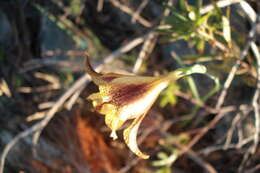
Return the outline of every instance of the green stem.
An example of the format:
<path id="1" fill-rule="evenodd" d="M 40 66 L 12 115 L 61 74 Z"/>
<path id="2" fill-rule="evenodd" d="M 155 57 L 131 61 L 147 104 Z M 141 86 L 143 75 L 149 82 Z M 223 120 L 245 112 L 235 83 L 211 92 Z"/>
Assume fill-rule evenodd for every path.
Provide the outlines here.
<path id="1" fill-rule="evenodd" d="M 197 64 L 195 65 L 194 65 L 190 67 L 186 67 L 180 68 L 176 70 L 175 71 L 168 74 L 168 78 L 171 80 L 177 80 L 185 76 L 190 75 L 196 73 L 205 74 L 206 72 L 206 67 L 202 65 Z"/>
<path id="2" fill-rule="evenodd" d="M 199 93 L 197 89 L 197 87 L 195 83 L 195 82 L 191 76 L 188 76 L 186 80 L 191 90 L 192 94 L 198 102 L 201 102 L 201 99 Z M 173 56 L 176 61 L 182 66 L 183 66 L 183 63 L 180 57 L 176 55 L 177 56 Z"/>

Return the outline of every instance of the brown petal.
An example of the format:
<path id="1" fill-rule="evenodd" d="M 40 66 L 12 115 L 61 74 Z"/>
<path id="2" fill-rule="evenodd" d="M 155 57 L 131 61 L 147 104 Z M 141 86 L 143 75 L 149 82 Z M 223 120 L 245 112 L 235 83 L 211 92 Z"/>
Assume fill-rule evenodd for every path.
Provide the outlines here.
<path id="1" fill-rule="evenodd" d="M 96 72 L 92 67 L 89 60 L 89 54 L 88 53 L 84 54 L 86 55 L 86 59 L 85 63 L 86 71 L 92 78 L 94 78 L 102 76 L 102 74 Z"/>
<path id="2" fill-rule="evenodd" d="M 87 52 L 86 55 L 86 59 L 85 63 L 86 71 L 91 77 L 93 81 L 96 85 L 103 85 L 108 84 L 108 83 L 116 78 L 128 76 L 129 75 L 127 75 L 112 73 L 105 74 L 97 73 L 92 67 L 89 60 L 89 56 Z"/>
<path id="3" fill-rule="evenodd" d="M 113 88 L 112 88 L 110 93 L 111 95 L 111 99 L 115 105 L 122 106 L 130 104 L 137 100 L 138 100 L 144 96 L 151 88 L 152 87 L 148 85 L 150 84 L 144 83 L 140 83 L 142 84 L 132 84 L 117 86 Z"/>

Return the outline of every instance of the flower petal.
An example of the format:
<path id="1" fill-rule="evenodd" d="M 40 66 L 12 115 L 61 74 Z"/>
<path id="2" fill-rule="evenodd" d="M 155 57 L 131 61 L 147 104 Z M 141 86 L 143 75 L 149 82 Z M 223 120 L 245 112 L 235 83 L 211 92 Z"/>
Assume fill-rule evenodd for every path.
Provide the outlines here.
<path id="1" fill-rule="evenodd" d="M 86 59 L 85 63 L 86 71 L 91 77 L 94 83 L 98 85 L 101 84 L 105 83 L 99 79 L 102 75 L 102 74 L 96 72 L 92 67 L 89 60 L 89 56 L 87 52 L 85 55 L 86 55 Z"/>
<path id="2" fill-rule="evenodd" d="M 85 63 L 86 71 L 91 77 L 93 81 L 96 85 L 105 85 L 109 83 L 111 81 L 117 78 L 128 76 L 129 75 L 127 75 L 112 73 L 105 74 L 97 73 L 92 67 L 89 60 L 89 56 L 87 52 L 86 55 L 86 59 Z"/>
<path id="3" fill-rule="evenodd" d="M 100 93 L 94 93 L 90 95 L 86 98 L 93 101 L 93 103 L 92 103 L 94 107 L 95 107 L 101 104 L 103 99 L 102 100 L 102 95 L 101 97 Z"/>
<path id="4" fill-rule="evenodd" d="M 112 132 L 111 131 L 110 138 L 111 136 L 114 140 L 117 139 L 116 130 L 120 128 L 124 123 L 125 121 L 120 120 L 118 116 L 118 108 L 115 106 L 111 104 L 104 104 L 101 109 L 101 113 L 104 114 L 105 114 L 105 124 L 110 128 Z"/>
<path id="5" fill-rule="evenodd" d="M 138 147 L 137 142 L 137 135 L 139 127 L 142 121 L 145 116 L 145 114 L 143 114 L 143 115 L 135 119 L 134 120 L 130 126 L 128 128 L 124 130 L 124 139 L 127 145 L 130 149 L 133 152 L 138 156 L 144 159 L 148 159 L 149 157 L 150 156 L 143 153 L 142 153 Z"/>

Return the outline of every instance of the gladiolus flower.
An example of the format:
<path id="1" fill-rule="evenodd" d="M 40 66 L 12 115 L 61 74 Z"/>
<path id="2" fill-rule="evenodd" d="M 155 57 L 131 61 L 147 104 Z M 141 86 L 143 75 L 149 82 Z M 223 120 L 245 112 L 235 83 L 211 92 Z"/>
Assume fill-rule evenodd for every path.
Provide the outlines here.
<path id="1" fill-rule="evenodd" d="M 99 88 L 99 92 L 90 95 L 88 99 L 92 100 L 92 103 L 96 111 L 100 113 L 105 115 L 105 123 L 112 131 L 110 135 L 114 140 L 118 138 L 116 132 L 127 120 L 133 120 L 133 122 L 125 129 L 123 134 L 125 142 L 132 152 L 133 152 L 138 156 L 144 159 L 150 158 L 149 156 L 141 152 L 138 147 L 137 142 L 137 135 L 138 129 L 142 121 L 156 99 L 162 90 L 168 86 L 169 82 L 178 80 L 181 77 L 195 73 L 205 73 L 206 71 L 205 66 L 199 65 L 195 65 L 191 67 L 181 68 L 173 72 L 170 72 L 169 74 L 157 77 L 138 76 L 132 75 L 126 75 L 113 73 L 103 74 L 98 73 L 92 69 L 87 54 L 86 65 L 86 71 L 91 77 L 93 81 Z"/>

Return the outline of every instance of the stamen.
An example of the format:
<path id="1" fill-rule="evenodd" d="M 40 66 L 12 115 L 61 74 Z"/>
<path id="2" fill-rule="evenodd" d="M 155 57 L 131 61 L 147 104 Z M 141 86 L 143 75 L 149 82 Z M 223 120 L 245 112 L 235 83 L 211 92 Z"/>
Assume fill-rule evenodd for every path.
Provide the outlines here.
<path id="1" fill-rule="evenodd" d="M 117 132 L 113 130 L 110 135 L 111 138 L 113 138 L 113 140 L 116 140 L 118 137 L 116 133 Z"/>

